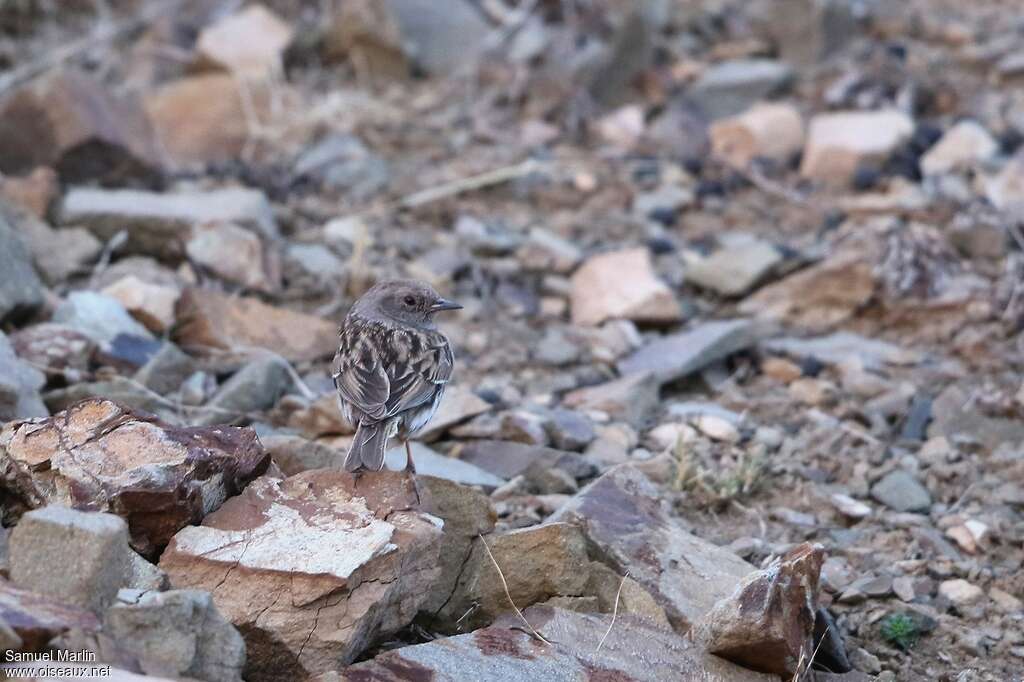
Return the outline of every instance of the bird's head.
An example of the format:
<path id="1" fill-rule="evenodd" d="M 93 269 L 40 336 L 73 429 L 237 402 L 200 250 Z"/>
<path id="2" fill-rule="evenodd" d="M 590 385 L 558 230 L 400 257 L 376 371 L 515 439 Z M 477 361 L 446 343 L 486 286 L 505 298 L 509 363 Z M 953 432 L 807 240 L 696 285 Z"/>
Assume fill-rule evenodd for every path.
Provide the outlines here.
<path id="1" fill-rule="evenodd" d="M 367 291 L 355 304 L 353 311 L 363 317 L 374 319 L 384 317 L 394 321 L 416 327 L 424 327 L 433 325 L 432 317 L 437 312 L 460 309 L 461 305 L 442 297 L 429 285 L 421 281 L 404 279 L 380 282 Z"/>

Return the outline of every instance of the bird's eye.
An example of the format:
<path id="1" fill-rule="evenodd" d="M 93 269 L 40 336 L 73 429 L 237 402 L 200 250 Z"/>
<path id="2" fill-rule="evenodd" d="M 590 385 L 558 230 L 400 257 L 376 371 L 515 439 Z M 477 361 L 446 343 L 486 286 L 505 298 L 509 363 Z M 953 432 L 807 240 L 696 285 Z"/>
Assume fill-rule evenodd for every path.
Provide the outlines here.
<path id="1" fill-rule="evenodd" d="M 411 296 L 405 296 L 403 300 L 404 304 L 411 307 L 415 305 L 416 301 L 414 297 L 410 295 Z"/>

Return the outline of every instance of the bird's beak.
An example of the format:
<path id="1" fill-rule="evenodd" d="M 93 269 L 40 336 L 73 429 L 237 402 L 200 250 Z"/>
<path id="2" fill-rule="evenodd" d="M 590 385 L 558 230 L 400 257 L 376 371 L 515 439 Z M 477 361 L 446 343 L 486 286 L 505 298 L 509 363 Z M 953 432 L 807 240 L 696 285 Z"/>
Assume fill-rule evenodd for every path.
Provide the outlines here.
<path id="1" fill-rule="evenodd" d="M 445 311 L 462 309 L 463 307 L 461 304 L 442 298 L 436 301 L 431 307 L 431 312 Z"/>

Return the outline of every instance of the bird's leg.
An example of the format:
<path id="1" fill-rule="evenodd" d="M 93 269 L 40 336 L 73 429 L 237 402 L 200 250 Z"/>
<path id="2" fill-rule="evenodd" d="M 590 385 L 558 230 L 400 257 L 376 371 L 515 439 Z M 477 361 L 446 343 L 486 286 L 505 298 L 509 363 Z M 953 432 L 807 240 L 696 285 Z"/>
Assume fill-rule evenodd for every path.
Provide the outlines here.
<path id="1" fill-rule="evenodd" d="M 416 470 L 412 454 L 410 443 L 408 439 L 404 440 L 405 449 L 407 454 L 407 458 L 406 471 L 411 471 L 414 475 L 416 472 Z"/>

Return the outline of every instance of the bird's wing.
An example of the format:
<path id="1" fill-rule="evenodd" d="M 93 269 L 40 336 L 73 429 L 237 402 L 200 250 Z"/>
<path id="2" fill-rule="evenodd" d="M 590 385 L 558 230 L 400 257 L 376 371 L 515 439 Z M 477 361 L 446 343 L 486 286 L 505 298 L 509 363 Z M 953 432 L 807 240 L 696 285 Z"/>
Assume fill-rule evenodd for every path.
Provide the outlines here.
<path id="1" fill-rule="evenodd" d="M 443 335 L 435 332 L 392 330 L 372 326 L 364 329 L 348 328 L 343 331 L 341 347 L 332 368 L 335 385 L 343 398 L 372 419 L 383 420 L 432 400 L 436 392 L 442 388 L 452 373 L 453 359 L 450 347 Z"/>

